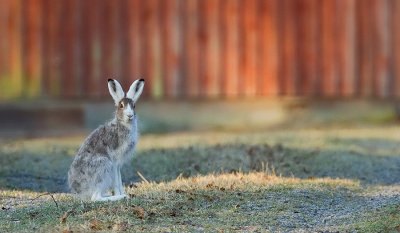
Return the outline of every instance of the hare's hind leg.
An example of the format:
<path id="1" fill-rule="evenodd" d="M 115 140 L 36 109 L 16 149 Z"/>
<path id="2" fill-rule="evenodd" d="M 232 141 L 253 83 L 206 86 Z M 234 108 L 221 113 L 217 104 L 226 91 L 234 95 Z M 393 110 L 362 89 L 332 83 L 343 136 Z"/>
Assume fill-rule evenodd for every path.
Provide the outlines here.
<path id="1" fill-rule="evenodd" d="M 91 185 L 89 189 L 89 196 L 92 201 L 102 201 L 109 200 L 112 196 L 105 193 L 108 189 L 112 187 L 114 173 L 113 164 L 108 158 L 104 157 L 99 157 L 92 160 L 91 164 L 94 169 L 92 175 L 92 181 Z"/>
<path id="2" fill-rule="evenodd" d="M 97 170 L 94 175 L 94 181 L 93 185 L 90 199 L 93 201 L 113 201 L 120 200 L 124 198 L 128 198 L 128 196 L 121 193 L 119 187 L 120 183 L 120 178 L 118 166 L 109 160 L 102 160 L 101 162 L 97 160 Z M 114 188 L 115 194 L 113 197 L 104 193 L 110 188 Z"/>

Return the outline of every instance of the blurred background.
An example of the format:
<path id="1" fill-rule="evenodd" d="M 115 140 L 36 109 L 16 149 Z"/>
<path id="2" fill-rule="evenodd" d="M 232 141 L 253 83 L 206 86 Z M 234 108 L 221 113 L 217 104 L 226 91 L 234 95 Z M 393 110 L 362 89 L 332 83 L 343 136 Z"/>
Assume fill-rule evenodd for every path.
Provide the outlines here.
<path id="1" fill-rule="evenodd" d="M 0 131 L 27 131 L 44 128 L 73 127 L 91 128 L 111 116 L 112 103 L 106 84 L 108 78 L 117 78 L 126 90 L 135 78 L 142 78 L 146 80 L 142 109 L 137 110 L 144 116 L 144 131 L 152 132 L 180 121 L 179 129 L 189 128 L 195 124 L 219 127 L 243 125 L 267 126 L 292 119 L 293 110 L 316 109 L 326 118 L 336 106 L 342 110 L 331 119 L 340 119 L 359 114 L 380 121 L 397 118 L 397 111 L 393 103 L 400 95 L 400 1 L 392 0 L 84 0 L 0 0 Z"/>

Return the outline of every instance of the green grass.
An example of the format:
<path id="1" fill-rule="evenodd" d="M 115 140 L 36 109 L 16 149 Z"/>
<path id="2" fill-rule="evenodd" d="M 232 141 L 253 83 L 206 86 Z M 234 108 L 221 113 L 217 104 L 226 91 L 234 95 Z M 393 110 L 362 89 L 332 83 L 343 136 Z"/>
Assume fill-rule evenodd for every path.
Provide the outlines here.
<path id="1" fill-rule="evenodd" d="M 390 205 L 381 209 L 376 209 L 371 212 L 366 214 L 367 216 L 367 221 L 360 223 L 354 224 L 354 229 L 363 232 L 400 232 L 400 204 L 396 205 Z"/>
<path id="2" fill-rule="evenodd" d="M 327 128 L 246 132 L 210 131 L 173 133 L 161 135 L 144 135 L 140 139 L 135 158 L 122 169 L 126 191 L 133 198 L 117 202 L 106 203 L 80 202 L 67 193 L 65 184 L 68 168 L 84 137 L 64 138 L 50 138 L 23 140 L 2 140 L 0 150 L 0 232 L 65 231 L 92 231 L 197 232 L 228 232 L 325 231 L 396 232 L 400 223 L 400 145 L 400 127 L 379 126 L 371 128 Z M 136 171 L 141 173 L 150 183 L 141 180 Z"/>

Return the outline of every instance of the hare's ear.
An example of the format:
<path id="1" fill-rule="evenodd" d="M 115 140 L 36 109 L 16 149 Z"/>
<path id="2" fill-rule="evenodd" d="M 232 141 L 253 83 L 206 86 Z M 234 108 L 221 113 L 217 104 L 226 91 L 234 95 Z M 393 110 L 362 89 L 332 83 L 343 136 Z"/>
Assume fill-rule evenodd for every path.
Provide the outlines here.
<path id="1" fill-rule="evenodd" d="M 144 79 L 138 79 L 140 80 L 135 80 L 130 87 L 128 92 L 127 93 L 127 98 L 131 98 L 133 102 L 136 102 L 138 98 L 139 98 L 142 93 L 144 86 L 145 82 Z"/>
<path id="2" fill-rule="evenodd" d="M 116 106 L 117 104 L 118 106 L 119 101 L 124 98 L 124 93 L 122 88 L 120 84 L 117 80 L 112 79 L 108 79 L 108 85 L 109 91 L 114 100 Z"/>

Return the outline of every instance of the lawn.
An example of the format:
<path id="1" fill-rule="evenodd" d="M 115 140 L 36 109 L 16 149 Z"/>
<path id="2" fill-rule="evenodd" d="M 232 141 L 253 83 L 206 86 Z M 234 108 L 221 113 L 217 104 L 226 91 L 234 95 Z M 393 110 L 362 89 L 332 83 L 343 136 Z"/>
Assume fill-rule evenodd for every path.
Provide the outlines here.
<path id="1" fill-rule="evenodd" d="M 176 132 L 165 134 L 145 134 L 140 138 L 135 157 L 121 170 L 126 191 L 132 198 L 116 202 L 96 203 L 76 201 L 66 190 L 66 174 L 76 152 L 85 136 L 7 140 L 0 140 L 0 232 L 65 231 L 133 231 L 156 232 L 333 232 L 400 232 L 400 127 L 395 125 L 367 127 L 361 126 L 303 128 L 239 131 L 215 130 Z M 145 179 L 140 178 L 138 171 Z"/>

